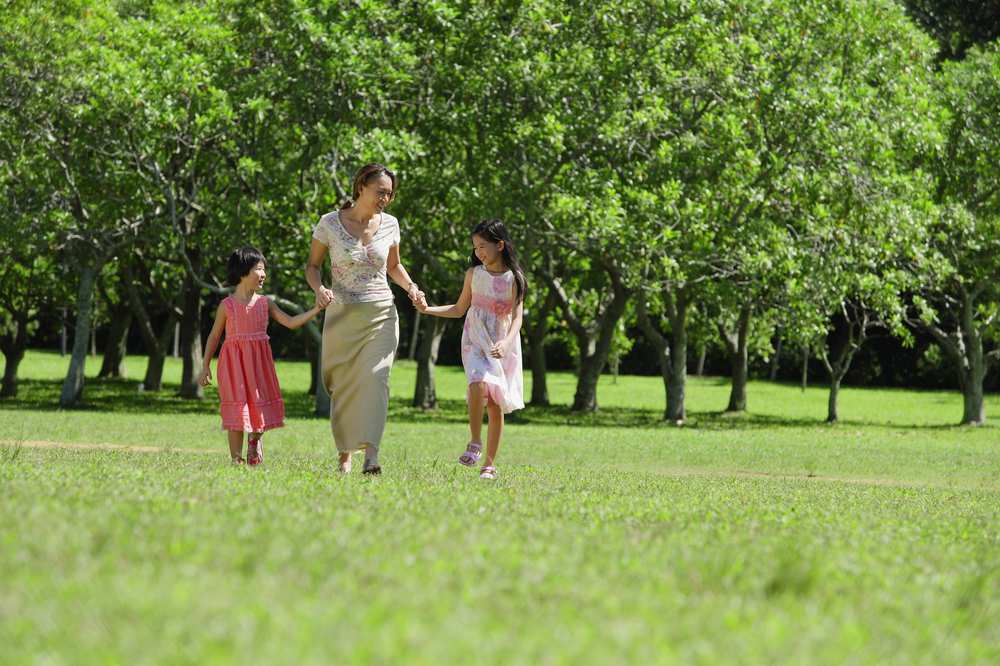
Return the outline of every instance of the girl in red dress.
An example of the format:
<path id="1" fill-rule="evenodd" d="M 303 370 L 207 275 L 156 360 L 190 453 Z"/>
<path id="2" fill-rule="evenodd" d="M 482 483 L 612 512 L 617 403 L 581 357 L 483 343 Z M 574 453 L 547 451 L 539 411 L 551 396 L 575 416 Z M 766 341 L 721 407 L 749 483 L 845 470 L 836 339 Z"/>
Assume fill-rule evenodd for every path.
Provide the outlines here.
<path id="1" fill-rule="evenodd" d="M 217 370 L 222 428 L 227 431 L 232 463 L 256 465 L 263 461 L 262 433 L 282 426 L 284 421 L 284 406 L 266 330 L 270 318 L 291 329 L 299 328 L 317 315 L 321 308 L 315 307 L 294 317 L 285 313 L 268 297 L 257 293 L 262 287 L 266 277 L 264 256 L 257 249 L 248 246 L 236 250 L 229 258 L 227 268 L 227 282 L 235 287 L 235 291 L 218 305 L 214 325 L 206 343 L 203 369 L 198 380 L 205 387 L 211 382 L 211 362 L 223 331 L 226 337 L 220 352 Z M 244 432 L 248 434 L 246 461 L 242 456 Z"/>

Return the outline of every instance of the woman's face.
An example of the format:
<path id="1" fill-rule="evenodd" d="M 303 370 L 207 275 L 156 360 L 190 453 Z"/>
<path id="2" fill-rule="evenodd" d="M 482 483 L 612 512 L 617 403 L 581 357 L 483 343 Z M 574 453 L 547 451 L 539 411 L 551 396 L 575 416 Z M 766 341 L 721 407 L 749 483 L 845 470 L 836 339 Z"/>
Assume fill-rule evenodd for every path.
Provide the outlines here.
<path id="1" fill-rule="evenodd" d="M 495 243 L 478 235 L 473 235 L 472 238 L 473 249 L 476 256 L 482 264 L 487 265 L 493 264 L 501 255 L 503 248 L 503 240 Z"/>
<path id="2" fill-rule="evenodd" d="M 392 180 L 386 175 L 382 174 L 381 176 L 362 187 L 358 203 L 367 206 L 373 206 L 379 213 L 391 202 L 393 194 Z"/>

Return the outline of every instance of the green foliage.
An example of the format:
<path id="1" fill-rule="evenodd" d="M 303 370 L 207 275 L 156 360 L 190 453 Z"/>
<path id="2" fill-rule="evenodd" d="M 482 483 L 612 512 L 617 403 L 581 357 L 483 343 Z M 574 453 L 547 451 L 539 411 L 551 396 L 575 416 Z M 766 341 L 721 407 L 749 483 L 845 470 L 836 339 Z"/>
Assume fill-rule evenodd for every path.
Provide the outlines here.
<path id="1" fill-rule="evenodd" d="M 347 198 L 351 173 L 364 161 L 384 161 L 401 173 L 401 190 L 392 210 L 402 219 L 404 260 L 435 301 L 452 297 L 459 287 L 472 222 L 490 216 L 510 221 L 540 301 L 551 287 L 560 297 L 560 316 L 585 368 L 612 348 L 599 332 L 615 330 L 635 294 L 656 313 L 678 296 L 701 316 L 718 319 L 751 304 L 761 341 L 769 338 L 768 325 L 781 325 L 788 339 L 804 343 L 822 338 L 846 303 L 862 308 L 903 338 L 908 293 L 937 313 L 946 280 L 975 281 L 993 271 L 999 152 L 991 110 L 999 106 L 995 48 L 974 48 L 965 61 L 933 70 L 934 47 L 895 2 L 775 0 L 750 6 L 713 0 L 695 4 L 674 0 L 580 3 L 544 0 L 516 3 L 454 3 L 213 0 L 206 2 L 14 2 L 1 20 L 0 179 L 5 195 L 4 229 L 61 249 L 59 264 L 73 265 L 61 282 L 72 284 L 77 266 L 111 260 L 104 279 L 112 282 L 122 259 L 150 280 L 142 289 L 153 312 L 169 312 L 186 273 L 218 291 L 224 259 L 233 246 L 247 242 L 262 246 L 272 267 L 269 289 L 295 302 L 310 302 L 300 269 L 316 219 Z M 911 11 L 941 18 L 953 15 L 949 3 L 910 2 Z M 989 290 L 976 305 L 988 320 L 1000 298 Z"/>

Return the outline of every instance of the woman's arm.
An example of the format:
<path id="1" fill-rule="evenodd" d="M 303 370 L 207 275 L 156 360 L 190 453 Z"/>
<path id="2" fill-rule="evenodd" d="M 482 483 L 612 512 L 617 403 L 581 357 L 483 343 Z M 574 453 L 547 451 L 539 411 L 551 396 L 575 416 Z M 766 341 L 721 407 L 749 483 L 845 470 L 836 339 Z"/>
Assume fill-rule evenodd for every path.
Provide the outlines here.
<path id="1" fill-rule="evenodd" d="M 268 301 L 270 316 L 280 324 L 290 329 L 296 329 L 304 325 L 321 311 L 321 308 L 317 305 L 306 311 L 296 315 L 290 315 L 282 310 L 270 297 Z"/>
<path id="2" fill-rule="evenodd" d="M 491 356 L 498 358 L 502 358 L 506 356 L 514 341 L 519 334 L 523 320 L 523 300 L 515 306 L 512 316 L 511 324 L 507 333 L 502 340 L 498 341 L 491 349 Z"/>
<path id="3" fill-rule="evenodd" d="M 470 268 L 466 273 L 462 291 L 457 302 L 451 305 L 433 306 L 426 306 L 418 309 L 423 313 L 435 316 L 453 318 L 459 318 L 464 316 L 471 304 L 471 288 L 473 269 Z"/>
<path id="4" fill-rule="evenodd" d="M 211 362 L 215 354 L 221 336 L 224 330 L 226 321 L 226 311 L 224 303 L 220 303 L 217 309 L 216 316 L 212 329 L 206 342 L 203 363 L 203 368 L 197 380 L 200 385 L 207 386 L 211 381 L 212 376 L 211 369 Z"/>
<path id="5" fill-rule="evenodd" d="M 314 238 L 311 243 L 310 251 L 305 270 L 305 275 L 307 282 L 316 295 L 317 304 L 320 308 L 324 308 L 332 302 L 333 294 L 331 290 L 325 287 L 322 283 L 322 266 L 328 252 L 328 247 L 318 240 Z"/>
<path id="6" fill-rule="evenodd" d="M 399 286 L 404 289 L 411 300 L 416 304 L 421 301 L 423 295 L 416 283 L 410 277 L 404 266 L 402 265 L 400 257 L 399 244 L 390 245 L 387 261 L 387 275 Z"/>

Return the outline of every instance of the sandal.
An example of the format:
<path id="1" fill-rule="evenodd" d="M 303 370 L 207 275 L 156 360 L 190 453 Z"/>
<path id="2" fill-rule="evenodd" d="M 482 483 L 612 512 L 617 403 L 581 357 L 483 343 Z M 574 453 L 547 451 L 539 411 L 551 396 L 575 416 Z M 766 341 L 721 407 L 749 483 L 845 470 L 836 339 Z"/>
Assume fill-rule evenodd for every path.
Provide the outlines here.
<path id="1" fill-rule="evenodd" d="M 493 480 L 497 479 L 497 471 L 495 466 L 485 466 L 481 469 L 480 476 L 481 479 L 488 479 Z"/>
<path id="2" fill-rule="evenodd" d="M 459 458 L 458 461 L 462 465 L 470 467 L 474 466 L 482 454 L 482 444 L 478 442 L 469 442 L 465 451 Z"/>
<path id="3" fill-rule="evenodd" d="M 369 467 L 363 467 L 362 474 L 365 475 L 381 475 L 381 467 L 378 465 L 373 465 Z"/>
<path id="4" fill-rule="evenodd" d="M 263 462 L 263 454 L 262 437 L 260 437 L 255 440 L 248 440 L 248 452 L 246 464 L 251 465 L 257 465 Z"/>

